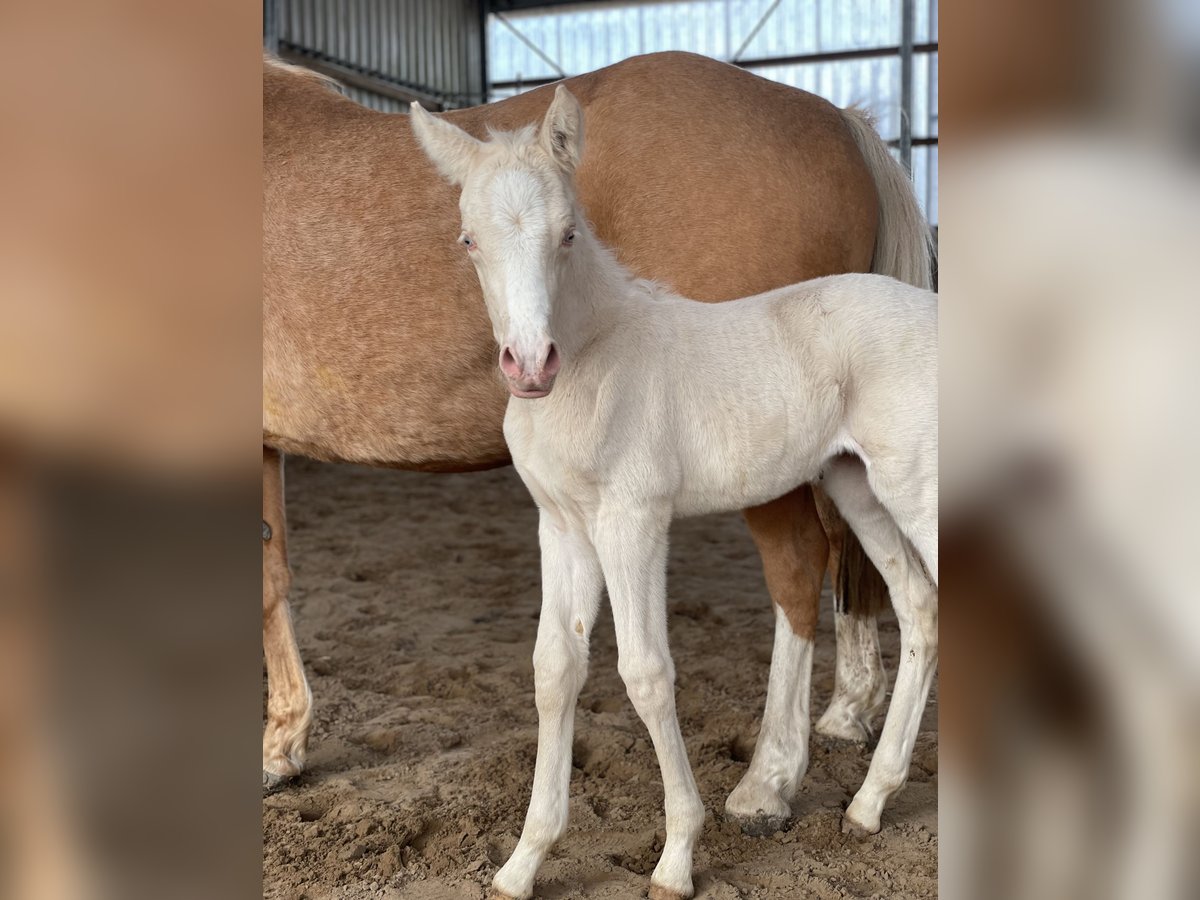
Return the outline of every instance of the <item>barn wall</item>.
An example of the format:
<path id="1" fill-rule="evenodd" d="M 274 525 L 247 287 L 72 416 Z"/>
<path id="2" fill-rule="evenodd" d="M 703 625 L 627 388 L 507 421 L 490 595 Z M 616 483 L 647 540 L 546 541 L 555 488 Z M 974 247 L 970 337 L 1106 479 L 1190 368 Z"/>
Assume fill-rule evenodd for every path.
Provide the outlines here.
<path id="1" fill-rule="evenodd" d="M 325 72 L 344 84 L 347 94 L 364 105 L 386 111 L 403 110 L 409 100 L 418 99 L 431 108 L 455 108 L 484 102 L 483 23 L 480 0 L 264 0 L 265 44 L 285 59 Z"/>

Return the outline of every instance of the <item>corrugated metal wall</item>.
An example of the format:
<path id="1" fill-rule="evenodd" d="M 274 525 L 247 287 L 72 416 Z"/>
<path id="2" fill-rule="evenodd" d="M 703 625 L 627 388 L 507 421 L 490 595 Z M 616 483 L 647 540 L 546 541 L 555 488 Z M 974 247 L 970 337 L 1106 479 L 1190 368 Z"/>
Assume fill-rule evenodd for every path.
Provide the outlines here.
<path id="1" fill-rule="evenodd" d="M 483 38 L 482 0 L 264 0 L 268 49 L 275 40 L 280 57 L 324 71 L 338 79 L 352 98 L 366 106 L 386 111 L 403 111 L 409 99 L 419 99 L 429 107 L 452 108 L 484 103 Z"/>

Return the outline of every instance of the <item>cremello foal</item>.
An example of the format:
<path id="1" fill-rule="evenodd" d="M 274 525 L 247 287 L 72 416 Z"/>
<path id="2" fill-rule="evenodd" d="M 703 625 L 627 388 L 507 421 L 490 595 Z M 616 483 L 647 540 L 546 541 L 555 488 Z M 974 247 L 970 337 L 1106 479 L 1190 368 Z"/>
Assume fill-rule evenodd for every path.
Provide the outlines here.
<path id="1" fill-rule="evenodd" d="M 675 715 L 673 668 L 667 638 L 665 573 L 669 524 L 674 517 L 753 507 L 818 478 L 888 583 L 901 627 L 902 656 L 891 708 L 865 782 L 845 814 L 848 828 L 877 831 L 884 802 L 903 785 L 936 660 L 937 506 L 937 302 L 934 294 L 880 276 L 850 275 L 815 280 L 737 301 L 710 305 L 686 300 L 632 276 L 592 234 L 575 199 L 573 176 L 582 153 L 582 113 L 576 100 L 560 86 L 540 128 L 493 135 L 486 143 L 414 106 L 414 131 L 441 173 L 461 187 L 462 245 L 476 267 L 499 347 L 499 368 L 511 393 L 504 430 L 516 467 L 541 511 L 543 603 L 534 656 L 539 735 L 531 802 L 519 845 L 493 882 L 499 894 L 530 897 L 537 869 L 566 826 L 574 707 L 586 674 L 589 635 L 607 584 L 616 629 L 620 673 L 655 746 L 663 777 L 667 838 L 651 882 L 650 897 L 691 897 L 693 849 L 705 817 Z"/>

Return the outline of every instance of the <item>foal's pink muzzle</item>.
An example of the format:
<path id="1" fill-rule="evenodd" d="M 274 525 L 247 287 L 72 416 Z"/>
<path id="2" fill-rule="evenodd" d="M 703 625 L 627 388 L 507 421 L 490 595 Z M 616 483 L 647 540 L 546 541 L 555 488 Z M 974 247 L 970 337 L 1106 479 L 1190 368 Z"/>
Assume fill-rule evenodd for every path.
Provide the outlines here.
<path id="1" fill-rule="evenodd" d="M 560 357 L 553 342 L 548 342 L 536 353 L 523 353 L 511 344 L 507 344 L 500 350 L 499 365 L 511 394 L 516 397 L 526 399 L 535 399 L 547 396 L 551 390 L 560 365 Z"/>

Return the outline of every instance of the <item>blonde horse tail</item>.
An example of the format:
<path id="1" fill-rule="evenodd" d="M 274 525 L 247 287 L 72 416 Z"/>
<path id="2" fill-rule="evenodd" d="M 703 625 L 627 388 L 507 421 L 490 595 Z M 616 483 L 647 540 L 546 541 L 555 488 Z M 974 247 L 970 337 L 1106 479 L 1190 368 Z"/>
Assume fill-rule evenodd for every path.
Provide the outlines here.
<path id="1" fill-rule="evenodd" d="M 868 112 L 855 107 L 850 107 L 840 111 L 874 179 L 878 197 L 878 222 L 871 271 L 923 288 L 931 287 L 932 271 L 931 233 L 919 206 L 911 180 L 900 163 L 892 156 L 887 146 L 877 133 Z"/>
<path id="2" fill-rule="evenodd" d="M 932 287 L 932 254 L 931 233 L 919 206 L 910 178 L 879 136 L 868 113 L 860 108 L 850 107 L 842 110 L 842 116 L 875 182 L 878 199 L 878 222 L 871 270 L 923 288 Z M 833 555 L 831 577 L 839 613 L 873 618 L 889 603 L 886 583 L 867 557 L 857 538 L 843 521 L 832 526 L 841 533 L 830 537 L 841 545 L 841 553 Z"/>

